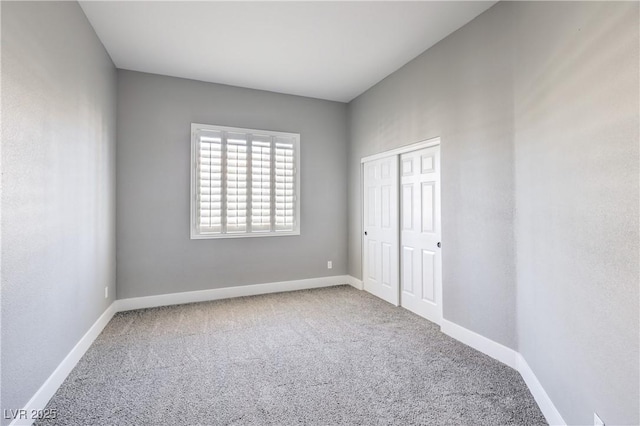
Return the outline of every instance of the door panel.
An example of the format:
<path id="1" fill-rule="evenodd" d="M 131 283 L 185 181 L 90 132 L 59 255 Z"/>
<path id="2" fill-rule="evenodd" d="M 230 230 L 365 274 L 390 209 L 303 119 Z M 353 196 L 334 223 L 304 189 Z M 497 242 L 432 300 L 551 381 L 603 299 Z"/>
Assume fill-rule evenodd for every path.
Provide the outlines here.
<path id="1" fill-rule="evenodd" d="M 422 207 L 421 211 L 422 233 L 430 233 L 434 232 L 435 204 L 434 195 L 435 197 L 435 182 L 421 182 L 422 190 Z"/>
<path id="2" fill-rule="evenodd" d="M 413 226 L 412 204 L 413 200 L 413 187 L 412 183 L 407 185 L 402 185 L 402 197 L 401 201 L 402 221 L 402 230 L 411 230 Z"/>
<path id="3" fill-rule="evenodd" d="M 370 226 L 375 226 L 375 213 L 376 209 L 375 208 L 378 188 L 373 187 L 368 189 L 368 202 L 366 203 L 367 207 L 367 212 L 366 217 L 368 218 L 367 225 Z"/>
<path id="4" fill-rule="evenodd" d="M 403 222 L 400 236 L 402 248 L 401 259 L 402 268 L 401 275 L 401 305 L 406 308 L 436 323 L 440 323 L 442 315 L 441 274 L 441 253 L 438 244 L 441 238 L 440 229 L 440 168 L 439 145 L 404 154 L 400 157 L 403 171 L 400 181 L 402 189 L 402 213 Z"/>
<path id="5" fill-rule="evenodd" d="M 377 281 L 376 267 L 376 263 L 377 258 L 376 253 L 377 241 L 370 239 L 368 242 L 368 252 L 369 256 L 366 258 L 369 260 L 366 264 L 367 266 L 368 276 L 370 280 Z"/>
<path id="6" fill-rule="evenodd" d="M 399 193 L 398 156 L 389 157 L 364 163 L 364 196 L 363 205 L 365 209 L 364 216 L 366 220 L 364 228 L 363 244 L 364 252 L 363 264 L 365 272 L 364 285 L 365 290 L 397 306 L 399 302 L 399 246 L 398 242 L 399 234 L 398 191 Z"/>
<path id="7" fill-rule="evenodd" d="M 421 173 L 425 173 L 434 172 L 435 170 L 435 158 L 436 154 L 434 153 L 427 153 L 421 156 Z"/>
<path id="8" fill-rule="evenodd" d="M 391 199 L 390 201 L 391 195 L 391 188 L 389 185 L 381 186 L 381 227 L 388 229 L 391 227 Z"/>
<path id="9" fill-rule="evenodd" d="M 435 302 L 435 285 L 436 281 L 435 268 L 435 257 L 436 253 L 428 250 L 422 250 L 422 295 L 422 299 L 426 301 Z"/>
<path id="10" fill-rule="evenodd" d="M 413 262 L 414 258 L 413 253 L 413 248 L 409 247 L 403 246 L 402 257 L 402 263 L 403 267 L 402 272 L 402 276 L 404 277 L 402 286 L 403 292 L 413 294 Z"/>
<path id="11" fill-rule="evenodd" d="M 392 284 L 391 277 L 391 267 L 392 259 L 391 244 L 382 242 L 381 244 L 382 250 L 382 284 L 390 288 Z"/>

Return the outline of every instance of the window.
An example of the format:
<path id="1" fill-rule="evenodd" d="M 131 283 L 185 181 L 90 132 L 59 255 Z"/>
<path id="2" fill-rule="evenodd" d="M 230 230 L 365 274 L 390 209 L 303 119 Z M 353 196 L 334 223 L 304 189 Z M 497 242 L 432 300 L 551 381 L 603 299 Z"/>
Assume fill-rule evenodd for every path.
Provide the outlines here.
<path id="1" fill-rule="evenodd" d="M 191 239 L 296 235 L 300 235 L 299 158 L 299 134 L 225 127 L 192 123 L 191 201 Z"/>

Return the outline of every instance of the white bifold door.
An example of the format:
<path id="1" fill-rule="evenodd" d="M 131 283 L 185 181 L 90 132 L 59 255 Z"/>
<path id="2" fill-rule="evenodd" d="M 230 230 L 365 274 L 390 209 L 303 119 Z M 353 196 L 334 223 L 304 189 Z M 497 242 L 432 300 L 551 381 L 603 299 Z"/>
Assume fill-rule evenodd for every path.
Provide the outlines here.
<path id="1" fill-rule="evenodd" d="M 393 156 L 364 163 L 364 201 L 363 280 L 365 290 L 397 306 L 399 302 L 398 286 L 399 282 L 398 263 L 399 254 L 398 235 L 399 228 L 398 219 L 398 156 Z"/>
<path id="2" fill-rule="evenodd" d="M 440 323 L 442 317 L 441 288 L 440 214 L 439 145 L 400 155 L 400 196 L 401 214 L 400 247 L 401 305 L 407 309 L 436 323 Z"/>
<path id="3" fill-rule="evenodd" d="M 399 305 L 436 323 L 440 323 L 442 318 L 442 290 L 440 238 L 440 165 L 439 144 L 369 161 L 364 160 L 363 177 L 364 226 L 363 247 L 363 278 L 365 290 L 395 305 Z"/>

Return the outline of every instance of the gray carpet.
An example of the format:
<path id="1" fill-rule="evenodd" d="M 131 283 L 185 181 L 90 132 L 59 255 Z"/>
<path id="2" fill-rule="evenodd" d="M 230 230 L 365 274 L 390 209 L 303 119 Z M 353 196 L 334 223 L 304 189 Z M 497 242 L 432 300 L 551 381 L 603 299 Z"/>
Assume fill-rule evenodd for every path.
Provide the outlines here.
<path id="1" fill-rule="evenodd" d="M 48 408 L 58 410 L 57 421 L 42 421 L 37 424 L 92 425 L 278 425 L 304 424 L 323 425 L 521 425 L 546 424 L 544 418 L 519 374 L 512 369 L 442 334 L 435 325 L 401 308 L 394 307 L 366 293 L 347 286 L 327 288 L 117 313 L 48 404 Z"/>

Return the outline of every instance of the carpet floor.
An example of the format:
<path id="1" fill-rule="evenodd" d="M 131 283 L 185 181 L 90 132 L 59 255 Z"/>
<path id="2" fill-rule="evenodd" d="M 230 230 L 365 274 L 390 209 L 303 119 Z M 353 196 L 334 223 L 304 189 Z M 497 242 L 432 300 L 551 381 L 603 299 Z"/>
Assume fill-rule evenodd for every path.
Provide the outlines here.
<path id="1" fill-rule="evenodd" d="M 47 407 L 58 411 L 57 420 L 39 421 L 38 425 L 287 425 L 298 424 L 321 425 L 532 425 L 547 424 L 519 373 L 503 364 L 441 333 L 437 325 L 349 286 L 334 287 L 123 312 L 115 315 L 53 397 Z"/>

